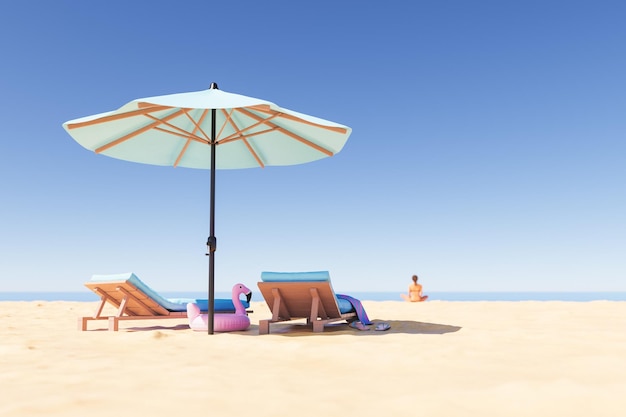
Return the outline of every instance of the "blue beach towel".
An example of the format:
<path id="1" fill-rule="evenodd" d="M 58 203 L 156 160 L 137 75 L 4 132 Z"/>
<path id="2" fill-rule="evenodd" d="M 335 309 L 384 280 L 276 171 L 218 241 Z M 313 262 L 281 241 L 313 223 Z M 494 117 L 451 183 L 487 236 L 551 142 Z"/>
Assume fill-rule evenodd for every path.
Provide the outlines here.
<path id="1" fill-rule="evenodd" d="M 342 299 L 350 302 L 354 308 L 358 318 L 363 324 L 368 325 L 373 324 L 369 319 L 362 304 L 360 300 L 347 295 L 340 294 L 336 294 L 337 299 Z"/>

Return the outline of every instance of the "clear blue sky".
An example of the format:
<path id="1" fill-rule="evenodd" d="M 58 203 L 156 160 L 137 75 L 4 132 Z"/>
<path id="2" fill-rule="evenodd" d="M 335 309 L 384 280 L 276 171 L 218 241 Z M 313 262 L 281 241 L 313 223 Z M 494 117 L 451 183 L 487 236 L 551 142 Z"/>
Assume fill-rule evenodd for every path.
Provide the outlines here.
<path id="1" fill-rule="evenodd" d="M 336 291 L 404 291 L 415 273 L 429 291 L 626 291 L 626 3 L 619 1 L 315 1 L 164 2 L 153 1 L 71 1 L 7 2 L 0 15 L 0 149 L 3 161 L 0 165 L 0 291 L 54 290 L 79 291 L 91 275 L 132 271 L 156 290 L 206 290 L 208 266 L 204 251 L 208 233 L 209 171 L 141 165 L 96 155 L 79 146 L 60 126 L 67 120 L 111 110 L 137 98 L 207 89 L 212 81 L 226 91 L 264 99 L 290 109 L 348 125 L 354 130 L 343 151 L 331 158 L 300 166 L 217 172 L 216 289 L 222 292 L 238 281 L 254 288 L 262 270 L 287 271 L 329 270 Z"/>

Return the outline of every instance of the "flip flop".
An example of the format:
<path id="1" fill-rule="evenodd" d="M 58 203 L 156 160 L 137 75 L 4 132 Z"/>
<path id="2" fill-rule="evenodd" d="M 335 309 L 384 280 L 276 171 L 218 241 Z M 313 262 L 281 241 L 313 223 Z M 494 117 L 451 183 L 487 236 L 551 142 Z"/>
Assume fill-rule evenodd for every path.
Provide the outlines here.
<path id="1" fill-rule="evenodd" d="M 377 323 L 375 327 L 375 330 L 378 331 L 385 331 L 390 329 L 390 324 L 388 323 L 384 323 Z"/>
<path id="2" fill-rule="evenodd" d="M 354 321 L 349 324 L 349 326 L 355 329 L 363 331 L 368 331 L 371 330 L 362 323 L 363 322 L 358 321 Z"/>

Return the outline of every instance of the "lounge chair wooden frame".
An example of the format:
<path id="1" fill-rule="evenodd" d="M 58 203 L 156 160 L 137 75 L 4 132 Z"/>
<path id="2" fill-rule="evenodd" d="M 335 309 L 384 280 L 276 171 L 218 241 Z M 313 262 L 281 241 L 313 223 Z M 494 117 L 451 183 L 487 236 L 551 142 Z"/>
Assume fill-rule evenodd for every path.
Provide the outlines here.
<path id="1" fill-rule="evenodd" d="M 312 324 L 313 332 L 323 332 L 325 325 L 332 322 L 351 319 L 357 316 L 355 312 L 341 314 L 330 281 L 288 281 L 286 282 L 259 282 L 258 286 L 266 302 L 272 313 L 272 319 L 259 320 L 259 334 L 270 334 L 270 323 L 289 321 L 300 319 L 306 319 L 308 324 Z"/>
<path id="2" fill-rule="evenodd" d="M 176 312 L 170 311 L 161 306 L 154 300 L 130 282 L 126 280 L 120 280 L 118 281 L 96 282 L 88 282 L 84 285 L 101 297 L 101 301 L 95 315 L 86 317 L 79 317 L 78 322 L 78 328 L 82 331 L 86 331 L 88 322 L 94 320 L 108 320 L 108 331 L 119 331 L 119 321 L 123 320 L 160 319 L 182 319 L 187 318 L 187 311 Z M 102 316 L 102 312 L 107 302 L 113 305 L 118 309 L 115 315 L 111 316 Z"/>

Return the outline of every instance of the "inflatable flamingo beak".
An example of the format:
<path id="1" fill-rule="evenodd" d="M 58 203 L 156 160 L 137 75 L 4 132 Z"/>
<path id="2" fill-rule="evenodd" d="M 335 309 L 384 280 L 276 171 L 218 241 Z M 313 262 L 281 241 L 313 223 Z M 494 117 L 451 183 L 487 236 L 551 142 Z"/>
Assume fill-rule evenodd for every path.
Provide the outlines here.
<path id="1" fill-rule="evenodd" d="M 246 299 L 248 303 L 251 301 L 252 296 L 252 292 L 251 291 L 245 294 L 246 295 Z"/>

